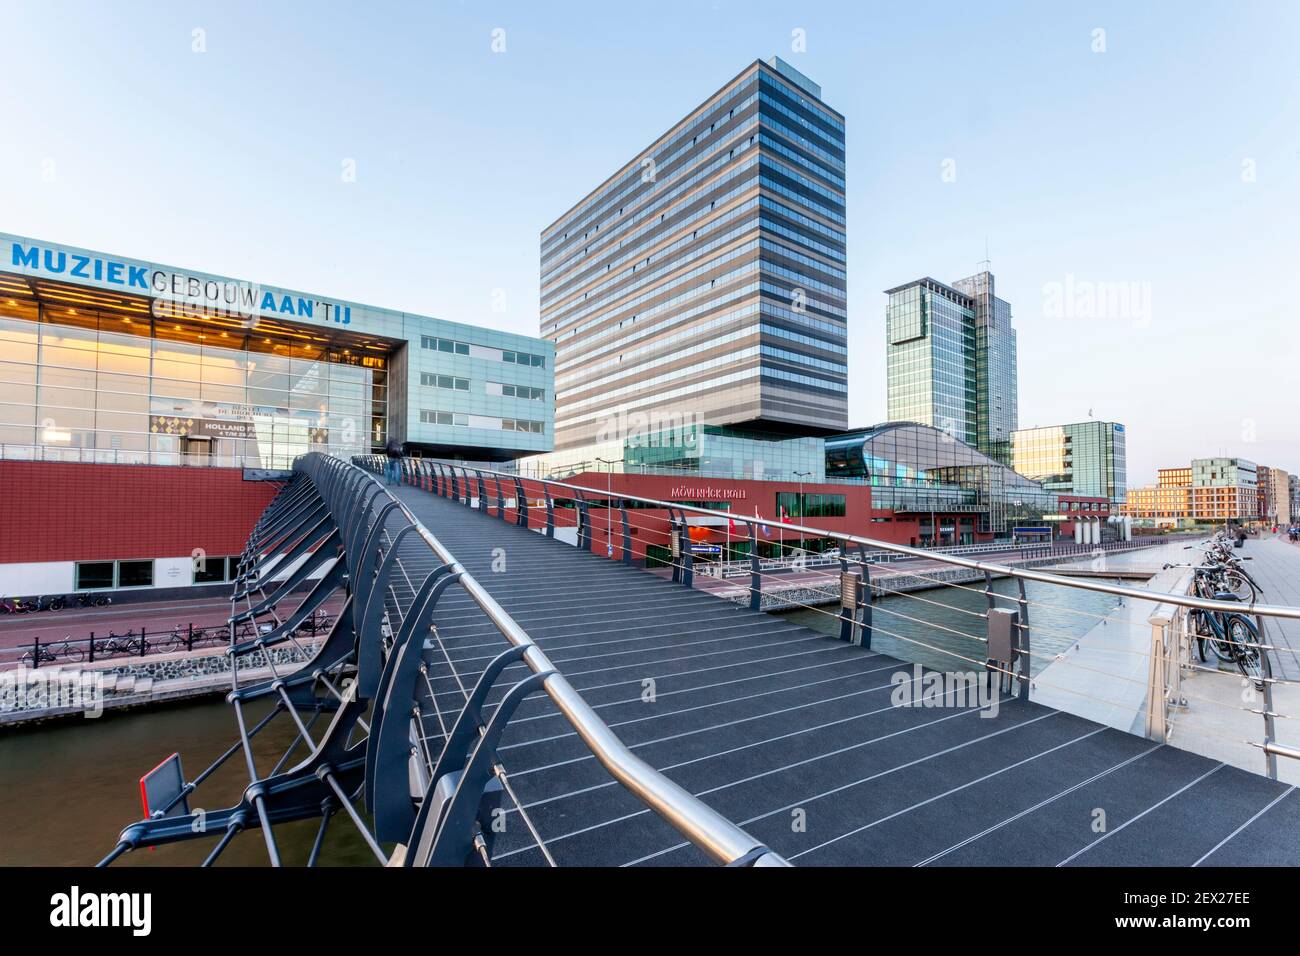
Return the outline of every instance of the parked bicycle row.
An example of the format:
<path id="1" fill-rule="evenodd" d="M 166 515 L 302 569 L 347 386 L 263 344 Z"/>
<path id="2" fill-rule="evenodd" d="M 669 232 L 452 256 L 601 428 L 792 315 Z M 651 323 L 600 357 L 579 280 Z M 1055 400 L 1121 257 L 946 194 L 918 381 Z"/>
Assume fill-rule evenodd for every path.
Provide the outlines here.
<path id="1" fill-rule="evenodd" d="M 222 624 L 205 627 L 177 624 L 169 632 L 130 628 L 121 634 L 111 629 L 107 635 L 99 637 L 92 632 L 89 637 L 76 639 L 69 636 L 59 640 L 49 641 L 36 640 L 7 650 L 19 652 L 17 663 L 30 667 L 39 667 L 47 664 L 91 662 L 118 657 L 142 657 L 147 655 L 188 652 L 198 649 L 228 645 L 231 637 L 229 626 Z M 334 622 L 334 616 L 318 610 L 298 628 L 298 635 L 310 636 L 328 632 Z M 259 630 L 264 634 L 273 628 L 271 624 L 263 624 L 256 630 L 252 622 L 244 622 L 235 629 L 234 637 L 237 642 L 254 637 Z"/>
<path id="2" fill-rule="evenodd" d="M 39 596 L 28 598 L 14 598 L 4 597 L 0 598 L 0 614 L 20 614 L 50 611 L 58 611 L 70 606 L 81 608 L 108 606 L 113 602 L 109 595 L 101 593 L 84 593 L 75 596 L 75 600 L 65 595 Z"/>
<path id="3" fill-rule="evenodd" d="M 1234 666 L 1259 689 L 1263 689 L 1266 674 L 1259 628 L 1248 608 L 1264 596 L 1263 590 L 1247 570 L 1244 563 L 1253 559 L 1235 554 L 1233 536 L 1221 530 L 1202 549 L 1203 561 L 1193 567 L 1192 593 L 1205 599 L 1241 602 L 1246 605 L 1241 613 L 1192 609 L 1189 613 L 1189 625 L 1196 638 L 1197 654 L 1202 664 L 1222 663 Z"/>

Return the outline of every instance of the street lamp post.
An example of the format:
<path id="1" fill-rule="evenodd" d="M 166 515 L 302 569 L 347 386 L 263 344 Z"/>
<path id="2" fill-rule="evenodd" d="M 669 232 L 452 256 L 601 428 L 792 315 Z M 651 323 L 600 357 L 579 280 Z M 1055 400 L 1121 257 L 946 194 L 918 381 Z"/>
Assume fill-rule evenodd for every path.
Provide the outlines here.
<path id="1" fill-rule="evenodd" d="M 801 472 L 795 470 L 794 474 L 799 480 L 799 497 L 798 501 L 799 517 L 801 525 L 806 521 L 806 515 L 804 489 L 804 479 L 811 476 L 812 472 L 808 471 Z M 800 542 L 799 549 L 802 550 L 803 539 L 800 537 Z"/>
<path id="2" fill-rule="evenodd" d="M 623 463 L 626 459 L 609 460 L 597 456 L 596 460 L 607 466 L 607 525 L 606 529 L 607 541 L 607 557 L 613 558 L 612 534 L 612 464 Z"/>

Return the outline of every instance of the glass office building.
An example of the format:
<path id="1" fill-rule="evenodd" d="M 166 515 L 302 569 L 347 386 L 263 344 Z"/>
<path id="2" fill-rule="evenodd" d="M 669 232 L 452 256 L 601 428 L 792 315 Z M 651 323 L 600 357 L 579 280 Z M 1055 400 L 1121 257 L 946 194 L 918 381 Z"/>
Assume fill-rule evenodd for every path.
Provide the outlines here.
<path id="1" fill-rule="evenodd" d="M 1124 425 L 1111 422 L 1089 421 L 1080 423 L 1016 430 L 1011 434 L 1012 464 L 1015 471 L 1057 492 L 1108 498 L 1115 507 L 1124 504 L 1126 497 L 1126 454 Z"/>
<path id="2" fill-rule="evenodd" d="M 777 58 L 753 63 L 541 233 L 541 334 L 556 345 L 556 450 L 593 448 L 613 439 L 625 417 L 645 414 L 767 433 L 816 434 L 837 431 L 847 425 L 846 271 L 844 118 L 822 100 L 819 86 Z"/>
<path id="3" fill-rule="evenodd" d="M 995 277 L 987 270 L 954 282 L 953 287 L 969 296 L 973 304 L 976 339 L 975 347 L 976 369 L 976 446 L 1004 465 L 1011 464 L 1011 435 L 1018 427 L 1018 383 L 1016 334 L 1011 324 L 1011 309 L 1009 303 L 995 295 Z"/>
<path id="4" fill-rule="evenodd" d="M 886 330 L 888 346 L 887 379 L 889 416 L 895 421 L 911 421 L 935 427 L 968 444 L 976 444 L 976 362 L 974 312 L 968 297 L 933 279 L 927 278 L 888 291 Z"/>
<path id="5" fill-rule="evenodd" d="M 886 321 L 888 410 L 891 420 L 912 421 L 938 428 L 960 441 L 970 444 L 1005 466 L 1011 465 L 1011 435 L 1018 423 L 1018 380 L 1015 330 L 1011 326 L 1010 304 L 994 295 L 994 276 L 986 271 L 949 285 L 927 277 L 888 290 Z"/>
<path id="6" fill-rule="evenodd" d="M 1002 536 L 1020 525 L 1039 525 L 1061 511 L 1059 495 L 1019 474 L 974 447 L 933 426 L 909 422 L 891 422 L 826 438 L 826 477 L 865 480 L 871 487 L 873 507 L 890 509 L 899 514 L 969 514 L 967 532 Z"/>
<path id="7" fill-rule="evenodd" d="M 687 477 L 816 482 L 825 478 L 825 446 L 822 438 L 813 436 L 796 437 L 747 432 L 732 428 L 691 424 L 678 431 L 614 438 L 603 442 L 522 459 L 518 469 L 529 476 L 560 478 L 586 472 L 605 472 L 654 475 L 679 474 Z"/>
<path id="8" fill-rule="evenodd" d="M 500 460 L 551 448 L 553 348 L 542 340 L 18 237 L 0 235 L 0 457 L 167 466 L 175 464 L 286 468 L 296 456 L 315 449 L 345 456 L 381 448 L 391 435 L 424 454 Z"/>

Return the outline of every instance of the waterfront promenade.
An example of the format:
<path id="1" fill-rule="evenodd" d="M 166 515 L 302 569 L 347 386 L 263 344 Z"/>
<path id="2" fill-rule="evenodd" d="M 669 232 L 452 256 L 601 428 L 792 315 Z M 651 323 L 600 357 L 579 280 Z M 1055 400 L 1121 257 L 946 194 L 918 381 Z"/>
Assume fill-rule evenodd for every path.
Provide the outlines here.
<path id="1" fill-rule="evenodd" d="M 1033 699 L 1135 734 L 1145 734 L 1148 705 L 1148 671 L 1152 642 L 1151 614 L 1157 609 L 1157 602 L 1124 601 L 1036 677 Z M 1256 773 L 1265 772 L 1265 758 L 1258 745 L 1265 737 L 1264 700 L 1235 667 L 1215 661 L 1201 662 L 1193 641 L 1183 667 L 1180 702 L 1168 710 L 1169 744 Z M 1267 619 L 1263 641 L 1276 649 L 1268 651 L 1274 677 L 1280 679 L 1273 687 L 1275 741 L 1300 749 L 1300 622 Z M 1251 559 L 1245 566 L 1262 588 L 1264 602 L 1300 607 L 1300 549 L 1280 537 L 1249 538 L 1238 554 Z M 1184 565 L 1198 563 L 1200 552 L 1172 546 L 1149 553 L 1146 563 L 1154 572 L 1165 563 Z M 1186 582 L 1187 568 L 1177 567 L 1157 572 L 1148 585 L 1152 591 L 1171 590 Z M 1280 756 L 1277 760 L 1278 780 L 1300 785 L 1300 763 Z M 1144 562 L 1140 553 L 1109 558 L 1106 567 L 1131 566 Z"/>

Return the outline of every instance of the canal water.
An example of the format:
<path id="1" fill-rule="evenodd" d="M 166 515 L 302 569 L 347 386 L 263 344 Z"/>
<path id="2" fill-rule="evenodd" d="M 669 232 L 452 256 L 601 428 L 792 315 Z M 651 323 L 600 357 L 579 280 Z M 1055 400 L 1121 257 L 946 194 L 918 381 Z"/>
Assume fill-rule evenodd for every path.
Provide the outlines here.
<path id="1" fill-rule="evenodd" d="M 175 751 L 181 753 L 185 774 L 191 780 L 238 739 L 234 713 L 220 696 L 145 710 L 134 710 L 0 731 L 0 865 L 91 866 L 111 851 L 123 826 L 142 817 L 138 778 Z M 237 752 L 201 786 L 191 808 L 215 809 L 236 805 L 248 780 L 242 752 Z M 375 861 L 349 820 L 340 814 L 331 821 L 320 859 L 321 865 L 373 865 Z M 112 865 L 198 865 L 216 842 L 209 838 L 127 853 Z M 291 719 L 282 713 L 253 739 L 258 768 L 264 773 L 272 767 L 297 734 Z M 319 821 L 307 820 L 274 828 L 285 865 L 302 865 L 308 858 Z M 221 865 L 268 865 L 267 850 L 259 830 L 255 829 L 237 835 L 219 859 Z M 250 728 L 267 713 L 269 703 L 245 708 Z"/>
<path id="2" fill-rule="evenodd" d="M 874 604 L 872 650 L 941 671 L 968 671 L 982 664 L 986 656 L 984 643 L 973 638 L 986 636 L 986 625 L 982 617 L 989 604 L 980 581 L 959 587 L 948 587 L 883 597 Z M 1031 638 L 1031 673 L 1038 673 L 1056 656 L 1098 624 L 1117 604 L 1116 597 L 1079 589 L 1026 582 Z M 787 618 L 817 631 L 838 635 L 839 623 L 835 606 L 784 612 Z M 994 580 L 993 592 L 1011 599 L 1018 597 L 1018 585 L 1011 579 Z M 1017 610 L 1017 602 L 995 598 L 995 607 Z"/>
<path id="3" fill-rule="evenodd" d="M 92 865 L 112 849 L 123 826 L 142 817 L 138 778 L 173 752 L 179 752 L 190 780 L 237 740 L 233 711 L 219 696 L 194 702 L 0 731 L 0 865 Z M 883 598 L 875 607 L 874 650 L 941 670 L 966 670 L 983 661 L 983 644 L 956 633 L 981 634 L 987 600 L 975 583 L 969 589 L 951 587 Z M 1065 650 L 1117 605 L 1115 597 L 1031 582 L 1028 586 L 1035 673 L 1046 665 L 1045 657 Z M 198 806 L 213 809 L 236 804 L 247 781 L 243 756 L 238 752 L 200 788 Z M 374 861 L 350 821 L 339 815 L 331 822 L 320 864 L 367 865 Z M 127 854 L 113 865 L 197 865 L 215 841 L 202 839 Z M 254 739 L 254 752 L 260 770 L 271 768 L 296 735 L 291 720 L 282 714 Z M 314 840 L 318 822 L 310 820 L 275 828 L 283 859 L 288 866 L 305 863 Z M 221 857 L 221 865 L 267 865 L 267 852 L 259 830 L 239 834 Z M 786 616 L 816 630 L 838 634 L 838 621 L 821 610 L 801 610 Z M 1138 552 L 1112 564 L 1160 565 L 1154 554 Z M 264 704 L 246 709 L 250 728 L 266 713 Z M 995 580 L 994 592 L 1014 597 L 1015 583 Z M 999 606 L 1016 607 L 1012 601 L 1000 601 Z"/>

